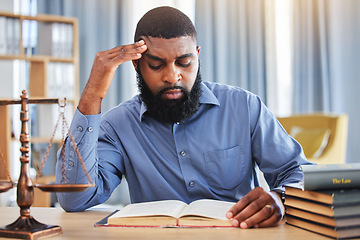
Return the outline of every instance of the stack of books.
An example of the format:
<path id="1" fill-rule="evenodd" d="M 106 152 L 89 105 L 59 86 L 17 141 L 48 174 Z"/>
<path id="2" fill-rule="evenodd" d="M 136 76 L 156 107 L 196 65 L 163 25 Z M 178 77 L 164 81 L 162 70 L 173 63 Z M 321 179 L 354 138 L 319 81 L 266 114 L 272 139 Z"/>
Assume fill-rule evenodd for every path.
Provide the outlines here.
<path id="1" fill-rule="evenodd" d="M 304 174 L 303 189 L 292 187 L 285 187 L 285 195 L 286 223 L 294 226 L 337 239 L 353 238 L 360 237 L 360 164 L 334 164 L 330 165 L 310 165 L 302 166 Z"/>

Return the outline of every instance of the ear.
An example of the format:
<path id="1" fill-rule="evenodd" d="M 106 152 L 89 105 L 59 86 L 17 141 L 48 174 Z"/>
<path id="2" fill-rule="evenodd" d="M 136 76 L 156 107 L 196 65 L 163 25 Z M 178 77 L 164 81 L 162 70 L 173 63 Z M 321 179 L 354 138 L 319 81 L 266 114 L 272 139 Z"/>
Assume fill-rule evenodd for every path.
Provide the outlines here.
<path id="1" fill-rule="evenodd" d="M 139 59 L 138 61 L 138 59 L 136 60 L 132 60 L 132 63 L 136 72 L 138 72 L 137 66 L 138 64 Z"/>
<path id="2" fill-rule="evenodd" d="M 200 48 L 200 46 L 196 46 L 197 55 L 199 56 L 201 46 Z"/>

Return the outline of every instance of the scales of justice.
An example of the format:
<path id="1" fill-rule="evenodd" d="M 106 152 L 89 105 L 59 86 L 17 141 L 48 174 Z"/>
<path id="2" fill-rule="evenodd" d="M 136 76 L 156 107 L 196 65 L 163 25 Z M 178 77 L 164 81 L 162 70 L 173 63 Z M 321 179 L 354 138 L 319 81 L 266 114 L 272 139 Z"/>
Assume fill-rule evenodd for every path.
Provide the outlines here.
<path id="1" fill-rule="evenodd" d="M 61 227 L 56 225 L 49 225 L 36 221 L 30 214 L 30 209 L 34 200 L 34 187 L 38 188 L 43 191 L 50 192 L 76 192 L 83 191 L 89 187 L 95 186 L 88 173 L 69 128 L 65 118 L 64 111 L 66 104 L 66 98 L 63 102 L 59 99 L 29 99 L 27 92 L 23 90 L 20 100 L 0 100 L 0 105 L 6 105 L 21 104 L 21 110 L 20 114 L 21 126 L 20 143 L 21 141 L 20 173 L 18 181 L 14 182 L 11 177 L 2 154 L 0 150 L 0 159 L 6 169 L 9 181 L 0 181 L 0 193 L 8 191 L 12 188 L 17 187 L 17 203 L 20 209 L 20 217 L 14 222 L 4 227 L 0 227 L 0 237 L 30 239 L 34 239 L 45 236 L 52 236 L 62 233 Z M 59 117 L 45 154 L 42 160 L 41 166 L 37 173 L 35 181 L 30 178 L 30 170 L 29 166 L 30 158 L 29 154 L 30 150 L 29 144 L 30 142 L 30 137 L 28 124 L 29 118 L 29 111 L 28 104 L 59 104 Z M 37 178 L 40 176 L 55 135 L 60 120 L 62 120 L 63 133 L 62 142 L 62 180 L 60 184 L 36 184 Z M 64 129 L 67 128 L 69 137 L 78 157 L 80 163 L 88 179 L 88 184 L 67 184 L 65 177 L 65 160 Z"/>

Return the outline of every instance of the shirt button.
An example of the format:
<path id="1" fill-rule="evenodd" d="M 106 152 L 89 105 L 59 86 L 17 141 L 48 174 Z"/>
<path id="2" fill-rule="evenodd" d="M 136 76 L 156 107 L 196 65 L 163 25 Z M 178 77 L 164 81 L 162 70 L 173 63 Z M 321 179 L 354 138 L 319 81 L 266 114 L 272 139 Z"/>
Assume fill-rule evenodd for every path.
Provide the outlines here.
<path id="1" fill-rule="evenodd" d="M 70 167 L 73 167 L 74 166 L 74 162 L 70 161 L 69 164 Z"/>
<path id="2" fill-rule="evenodd" d="M 181 151 L 180 154 L 183 158 L 186 154 L 186 152 L 185 151 Z"/>
<path id="3" fill-rule="evenodd" d="M 93 130 L 93 127 L 89 127 L 88 130 L 90 132 L 94 131 Z"/>
<path id="4" fill-rule="evenodd" d="M 192 181 L 190 183 L 189 181 L 189 186 L 192 187 L 194 187 L 195 183 L 196 182 Z"/>
<path id="5" fill-rule="evenodd" d="M 81 132 L 83 131 L 83 128 L 80 126 L 78 126 L 77 129 L 80 133 Z"/>

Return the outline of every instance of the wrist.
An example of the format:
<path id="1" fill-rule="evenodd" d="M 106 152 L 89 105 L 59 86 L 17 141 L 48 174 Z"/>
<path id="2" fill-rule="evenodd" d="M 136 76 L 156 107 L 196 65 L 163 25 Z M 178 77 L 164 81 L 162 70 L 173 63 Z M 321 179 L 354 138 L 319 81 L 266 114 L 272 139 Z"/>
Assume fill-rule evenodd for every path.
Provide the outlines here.
<path id="1" fill-rule="evenodd" d="M 285 214 L 285 205 L 284 207 L 285 199 L 285 192 L 283 190 L 279 189 L 275 189 L 271 191 L 271 193 L 272 191 L 277 199 L 277 201 L 276 201 L 280 209 L 281 216 L 283 217 Z"/>
<path id="2" fill-rule="evenodd" d="M 83 115 L 91 115 L 100 114 L 101 112 L 101 105 L 102 99 L 97 97 L 93 97 L 86 95 L 83 94 L 79 102 L 78 109 Z"/>
<path id="3" fill-rule="evenodd" d="M 285 191 L 284 191 L 280 189 L 275 189 L 271 191 L 274 192 L 275 192 L 283 204 L 285 203 Z"/>

